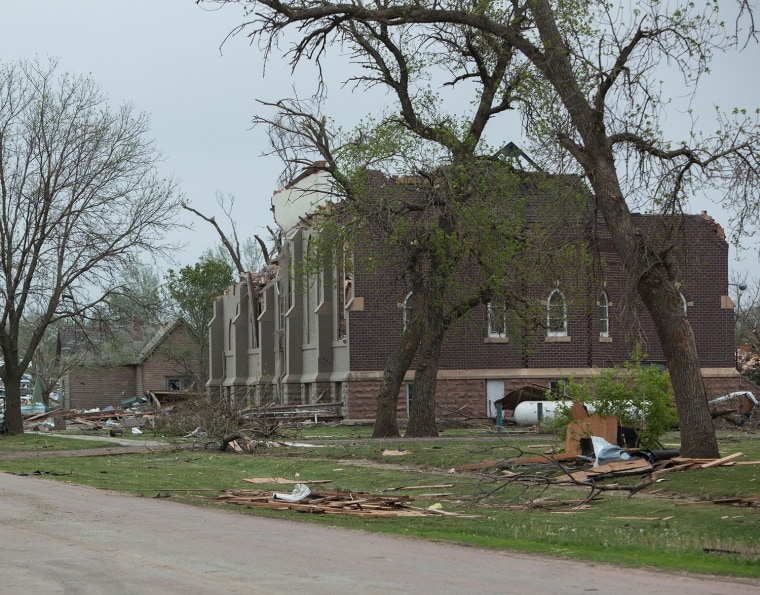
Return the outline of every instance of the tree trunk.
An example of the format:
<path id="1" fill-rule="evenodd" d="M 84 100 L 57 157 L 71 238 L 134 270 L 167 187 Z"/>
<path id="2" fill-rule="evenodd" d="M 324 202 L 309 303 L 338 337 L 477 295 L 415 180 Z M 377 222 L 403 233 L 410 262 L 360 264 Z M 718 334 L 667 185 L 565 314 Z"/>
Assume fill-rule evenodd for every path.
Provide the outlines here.
<path id="1" fill-rule="evenodd" d="M 421 287 L 416 287 L 408 305 L 410 314 L 407 327 L 403 334 L 402 339 L 389 358 L 384 369 L 381 383 L 376 399 L 376 417 L 372 437 L 377 438 L 400 437 L 397 418 L 397 405 L 399 393 L 406 373 L 410 366 L 419 346 L 423 327 L 423 318 L 421 305 L 423 301 Z"/>
<path id="2" fill-rule="evenodd" d="M 605 107 L 589 103 L 585 92 L 579 84 L 570 59 L 571 55 L 559 30 L 551 3 L 547 0 L 533 0 L 531 8 L 544 48 L 543 53 L 528 52 L 530 58 L 558 93 L 582 142 L 576 142 L 568 136 L 560 139 L 584 169 L 594 190 L 597 203 L 603 214 L 616 251 L 622 260 L 628 278 L 632 280 L 643 302 L 652 316 L 671 376 L 680 423 L 683 456 L 695 458 L 714 458 L 719 456 L 693 332 L 680 307 L 680 298 L 664 256 L 654 251 L 634 224 L 632 215 L 623 195 L 617 173 L 615 156 L 605 127 Z M 605 100 L 602 94 L 596 98 Z"/>
<path id="3" fill-rule="evenodd" d="M 434 437 L 439 435 L 436 423 L 436 388 L 441 348 L 445 333 L 445 330 L 441 316 L 437 320 L 433 320 L 435 313 L 429 311 L 430 324 L 421 342 L 419 362 L 415 372 L 414 387 L 410 405 L 409 418 L 405 437 Z"/>
<path id="4" fill-rule="evenodd" d="M 674 391 L 681 432 L 681 455 L 693 458 L 716 458 L 720 456 L 712 418 L 707 401 L 707 393 L 701 373 L 699 358 L 693 331 L 683 311 L 677 289 L 673 286 L 669 287 L 657 277 L 663 276 L 661 271 L 655 271 L 651 280 L 649 275 L 643 276 L 639 284 L 639 292 L 643 300 L 654 320 L 660 342 L 664 352 Z"/>
<path id="5" fill-rule="evenodd" d="M 5 385 L 5 403 L 4 420 L 5 428 L 9 434 L 23 434 L 23 419 L 21 413 L 21 391 L 20 386 L 22 374 L 17 366 L 6 366 L 3 380 Z"/>
<path id="6" fill-rule="evenodd" d="M 630 212 L 621 194 L 614 169 L 614 162 L 610 156 L 606 164 L 599 160 L 596 174 L 592 180 L 598 203 L 604 215 L 614 245 L 623 262 L 630 279 L 639 279 L 636 288 L 644 304 L 652 317 L 666 360 L 674 392 L 681 434 L 681 456 L 695 458 L 719 458 L 719 451 L 707 400 L 707 393 L 701 373 L 697 347 L 691 326 L 683 311 L 677 287 L 663 256 L 652 250 L 646 239 L 635 226 Z"/>

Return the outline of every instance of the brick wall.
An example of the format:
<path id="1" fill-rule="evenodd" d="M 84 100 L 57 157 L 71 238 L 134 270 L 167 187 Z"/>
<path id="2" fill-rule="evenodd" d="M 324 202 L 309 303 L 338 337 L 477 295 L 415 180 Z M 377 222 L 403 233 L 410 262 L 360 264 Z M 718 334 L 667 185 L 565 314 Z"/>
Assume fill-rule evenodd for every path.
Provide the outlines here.
<path id="1" fill-rule="evenodd" d="M 145 391 L 167 390 L 167 378 L 198 378 L 201 371 L 201 351 L 199 343 L 192 335 L 185 325 L 179 324 L 146 359 L 143 364 L 143 386 Z M 205 380 L 201 381 L 199 388 L 203 388 Z"/>
<path id="2" fill-rule="evenodd" d="M 106 366 L 96 368 L 83 368 L 71 370 L 68 374 L 68 385 L 64 387 L 70 408 L 79 409 L 104 408 L 108 406 L 118 407 L 122 400 L 136 396 L 135 375 L 134 367 L 111 368 Z"/>
<path id="3" fill-rule="evenodd" d="M 498 378 L 498 370 L 550 369 L 571 375 L 574 370 L 617 365 L 627 360 L 636 343 L 641 343 L 649 362 L 664 363 L 664 358 L 651 318 L 629 286 L 603 224 L 589 243 L 590 264 L 584 269 L 557 281 L 568 301 L 568 341 L 547 342 L 544 329 L 532 330 L 519 341 L 498 342 L 487 340 L 486 306 L 476 308 L 450 330 L 442 348 L 440 371 L 460 371 L 463 377 L 476 375 L 480 370 Z M 723 369 L 723 377 L 706 379 L 709 395 L 718 397 L 737 383 L 730 370 L 734 367 L 733 310 L 721 307 L 721 297 L 728 294 L 728 248 L 721 228 L 710 219 L 702 216 L 685 217 L 682 228 L 664 230 L 669 221 L 640 217 L 636 221 L 654 240 L 671 246 L 674 275 L 687 302 L 687 315 L 694 331 L 702 368 Z M 402 331 L 402 302 L 410 290 L 391 270 L 371 271 L 362 266 L 360 253 L 355 254 L 355 295 L 364 298 L 364 310 L 350 312 L 350 366 L 352 371 L 381 372 Z M 458 403 L 486 412 L 485 388 L 482 380 L 453 381 L 440 379 L 437 397 L 440 412 Z M 350 418 L 374 417 L 374 399 L 377 383 L 362 382 L 360 386 L 350 383 Z M 598 295 L 603 288 L 609 296 L 610 337 L 600 338 Z M 505 392 L 533 382 L 545 385 L 562 374 L 552 374 L 552 378 L 540 377 L 505 380 Z M 546 298 L 555 285 L 547 281 L 531 288 L 528 293 L 537 300 Z M 399 397 L 399 413 L 406 415 L 405 392 Z"/>

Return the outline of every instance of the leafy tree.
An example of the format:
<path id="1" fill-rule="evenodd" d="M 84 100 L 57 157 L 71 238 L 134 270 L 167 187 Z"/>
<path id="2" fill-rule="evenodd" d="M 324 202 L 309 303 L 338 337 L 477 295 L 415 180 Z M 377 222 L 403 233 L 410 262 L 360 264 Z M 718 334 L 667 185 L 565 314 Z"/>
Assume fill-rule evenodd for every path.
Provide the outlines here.
<path id="1" fill-rule="evenodd" d="M 139 253 L 159 253 L 167 248 L 162 239 L 175 227 L 174 219 L 181 202 L 174 182 L 157 177 L 156 166 L 159 156 L 148 137 L 149 123 L 147 115 L 135 115 L 128 105 L 113 112 L 99 87 L 89 78 L 57 73 L 55 60 L 45 64 L 23 61 L 16 64 L 0 64 L 0 350 L 5 364 L 0 373 L 6 386 L 6 425 L 10 433 L 23 433 L 20 405 L 20 381 L 51 326 L 62 320 L 82 320 L 121 286 L 120 271 Z M 23 341 L 21 335 L 25 321 L 32 325 Z"/>
<path id="2" fill-rule="evenodd" d="M 457 0 L 439 2 L 391 0 L 370 4 L 355 0 L 343 3 L 307 0 L 217 0 L 244 5 L 249 18 L 240 28 L 261 41 L 267 53 L 275 49 L 281 33 L 292 28 L 300 34 L 289 54 L 293 66 L 312 58 L 320 63 L 330 49 L 350 40 L 360 44 L 353 57 L 363 65 L 384 52 L 392 56 L 387 73 L 403 85 L 412 69 L 456 65 L 456 51 L 439 51 L 440 60 L 432 65 L 416 60 L 419 49 L 449 47 L 447 33 L 456 29 L 470 36 L 474 43 L 503 48 L 526 78 L 525 91 L 513 105 L 522 115 L 525 132 L 554 167 L 564 167 L 586 177 L 630 281 L 654 321 L 672 379 L 682 434 L 682 453 L 692 457 L 715 457 L 719 454 L 692 328 L 680 307 L 677 272 L 669 249 L 653 242 L 636 228 L 630 205 L 648 205 L 658 212 L 678 214 L 688 195 L 709 185 L 720 189 L 726 203 L 737 207 L 737 232 L 757 221 L 758 139 L 757 115 L 739 109 L 731 113 L 718 112 L 718 120 L 706 136 L 693 129 L 686 139 L 667 139 L 659 127 L 668 105 L 660 82 L 665 64 L 682 80 L 682 94 L 695 91 L 702 74 L 708 71 L 713 52 L 737 47 L 741 41 L 724 29 L 716 1 L 701 5 L 642 0 L 617 4 L 592 0 L 573 0 L 556 4 L 547 0 L 463 3 Z M 370 43 L 362 45 L 362 37 L 382 41 L 393 32 L 407 42 L 378 47 Z M 493 63 L 489 60 L 461 73 L 454 81 L 463 82 Z M 746 0 L 738 1 L 743 14 L 753 16 Z M 418 88 L 409 98 L 432 99 Z M 372 79 L 360 73 L 353 81 L 374 84 Z M 408 112 L 409 103 L 400 104 L 402 119 Z M 425 130 L 441 132 L 434 124 Z M 750 17 L 750 35 L 756 34 Z"/>
<path id="3" fill-rule="evenodd" d="M 228 260 L 212 250 L 207 250 L 195 265 L 182 267 L 179 271 L 168 269 L 166 281 L 166 290 L 176 306 L 177 312 L 185 321 L 200 343 L 201 349 L 200 361 L 201 381 L 204 384 L 208 377 L 208 326 L 213 316 L 213 308 L 214 300 L 223 293 L 233 282 L 233 269 Z"/>
<path id="4" fill-rule="evenodd" d="M 331 122 L 317 113 L 318 106 L 296 100 L 267 104 L 277 110 L 276 118 L 256 117 L 254 122 L 268 125 L 274 150 L 284 159 L 290 176 L 308 161 L 304 154 L 315 151 L 335 182 L 333 190 L 343 203 L 312 222 L 318 234 L 332 244 L 325 251 L 338 254 L 344 244 L 354 245 L 372 237 L 371 252 L 382 251 L 378 261 L 399 271 L 413 297 L 405 304 L 408 322 L 385 368 L 377 398 L 375 437 L 398 436 L 396 415 L 398 394 L 406 372 L 416 356 L 414 392 L 407 428 L 407 436 L 435 436 L 435 392 L 442 344 L 447 331 L 476 306 L 498 296 L 517 313 L 524 307 L 515 288 L 525 284 L 541 269 L 537 261 L 548 251 L 538 248 L 552 231 L 549 221 L 562 216 L 564 209 L 544 209 L 548 226 L 526 232 L 526 172 L 520 172 L 512 157 L 489 149 L 482 136 L 489 120 L 509 108 L 522 86 L 522 73 L 513 71 L 510 51 L 500 43 L 489 43 L 476 34 L 455 28 L 440 32 L 446 51 L 431 54 L 422 42 L 384 30 L 349 28 L 345 36 L 365 57 L 365 79 L 395 92 L 402 114 L 369 119 L 348 135 L 330 130 Z M 415 85 L 425 74 L 426 58 L 438 63 L 449 56 L 462 69 L 473 67 L 473 110 L 463 115 L 445 113 L 430 92 L 415 96 Z M 577 204 L 577 192 L 536 172 L 530 185 L 541 185 L 544 194 L 558 194 L 566 205 Z M 408 174 L 399 183 L 383 178 L 384 172 Z M 414 61 L 410 58 L 409 43 L 415 44 Z M 559 250 L 551 254 L 559 265 Z M 478 271 L 479 279 L 473 279 L 472 270 Z"/>

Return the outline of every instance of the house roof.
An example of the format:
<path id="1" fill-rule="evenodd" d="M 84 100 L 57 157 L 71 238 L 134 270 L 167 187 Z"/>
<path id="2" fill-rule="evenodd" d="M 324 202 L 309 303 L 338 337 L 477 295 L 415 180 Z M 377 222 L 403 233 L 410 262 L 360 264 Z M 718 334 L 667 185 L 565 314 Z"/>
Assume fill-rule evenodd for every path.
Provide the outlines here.
<path id="1" fill-rule="evenodd" d="M 69 327 L 58 330 L 58 356 L 76 358 L 83 364 L 115 365 L 122 366 L 138 365 L 144 362 L 159 345 L 179 326 L 186 323 L 182 318 L 178 317 L 170 322 L 158 325 L 133 326 L 116 328 L 96 327 L 85 328 L 79 327 Z"/>
<path id="2" fill-rule="evenodd" d="M 137 355 L 135 363 L 138 364 L 143 363 L 164 340 L 180 326 L 187 326 L 186 321 L 180 317 L 177 317 L 176 319 L 159 327 L 154 334 L 145 344 Z"/>

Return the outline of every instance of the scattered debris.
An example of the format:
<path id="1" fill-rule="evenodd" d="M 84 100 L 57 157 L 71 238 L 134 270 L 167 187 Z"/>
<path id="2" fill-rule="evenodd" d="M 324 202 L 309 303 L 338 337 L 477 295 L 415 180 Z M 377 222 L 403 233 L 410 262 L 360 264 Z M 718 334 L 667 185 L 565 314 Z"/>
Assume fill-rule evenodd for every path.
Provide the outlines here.
<path id="1" fill-rule="evenodd" d="M 594 467 L 602 466 L 611 463 L 621 461 L 631 461 L 629 460 L 640 458 L 638 454 L 635 454 L 609 442 L 603 438 L 598 436 L 591 436 L 592 446 L 593 444 L 595 458 Z"/>
<path id="2" fill-rule="evenodd" d="M 335 402 L 316 403 L 301 405 L 271 405 L 244 410 L 240 413 L 243 419 L 265 419 L 278 424 L 296 426 L 306 422 L 312 423 L 341 421 L 343 417 L 342 413 L 343 401 Z"/>
<path id="3" fill-rule="evenodd" d="M 689 506 L 707 504 L 717 504 L 752 507 L 760 507 L 760 497 L 749 497 L 747 498 L 735 497 L 733 498 L 723 498 L 712 500 L 677 503 L 675 504 L 680 507 L 685 506 Z"/>
<path id="4" fill-rule="evenodd" d="M 606 478 L 640 474 L 649 472 L 653 470 L 653 466 L 645 459 L 639 458 L 634 460 L 628 461 L 611 462 L 603 465 L 595 466 L 588 470 L 583 470 L 570 473 L 568 477 L 559 477 L 559 483 L 585 483 Z"/>
<path id="5" fill-rule="evenodd" d="M 454 484 L 435 484 L 433 485 L 423 485 L 401 486 L 396 487 L 386 488 L 381 491 L 385 492 L 389 491 L 410 490 L 438 489 L 454 487 Z"/>
<path id="6" fill-rule="evenodd" d="M 576 400 L 570 409 L 572 420 L 567 427 L 565 446 L 565 453 L 569 455 L 586 454 L 582 446 L 584 439 L 595 435 L 611 444 L 618 442 L 618 419 L 614 416 L 607 416 L 603 417 L 597 414 L 590 415 L 584 406 Z"/>
<path id="7" fill-rule="evenodd" d="M 295 484 L 302 483 L 304 480 L 293 480 L 280 477 L 254 477 L 252 478 L 244 478 L 242 481 L 255 484 Z M 328 479 L 326 480 L 309 480 L 309 483 L 315 483 L 320 484 L 333 482 Z"/>
<path id="8" fill-rule="evenodd" d="M 28 431 L 45 431 L 66 429 L 89 430 L 97 431 L 107 428 L 113 428 L 121 430 L 126 427 L 133 428 L 153 428 L 154 415 L 150 413 L 143 413 L 130 410 L 111 408 L 107 410 L 100 410 L 84 411 L 59 409 L 25 418 L 23 427 Z"/>
<path id="9" fill-rule="evenodd" d="M 400 496 L 396 497 L 375 495 L 364 492 L 312 492 L 298 502 L 283 501 L 272 491 L 246 491 L 232 490 L 218 496 L 215 500 L 221 502 L 249 507 L 274 509 L 275 510 L 292 510 L 300 512 L 316 514 L 334 514 L 355 515 L 379 518 L 434 516 L 451 516 L 471 518 L 478 518 L 475 516 L 445 511 L 438 508 L 426 508 L 414 507 L 408 503 L 413 500 L 408 496 Z"/>
<path id="10" fill-rule="evenodd" d="M 758 404 L 758 400 L 752 392 L 748 391 L 737 391 L 717 398 L 708 402 L 709 409 L 712 417 L 725 419 L 737 425 L 743 425 L 747 420 L 752 419 L 754 410 Z"/>
<path id="11" fill-rule="evenodd" d="M 382 451 L 382 456 L 403 456 L 409 454 L 411 451 L 396 449 L 386 449 Z"/>

